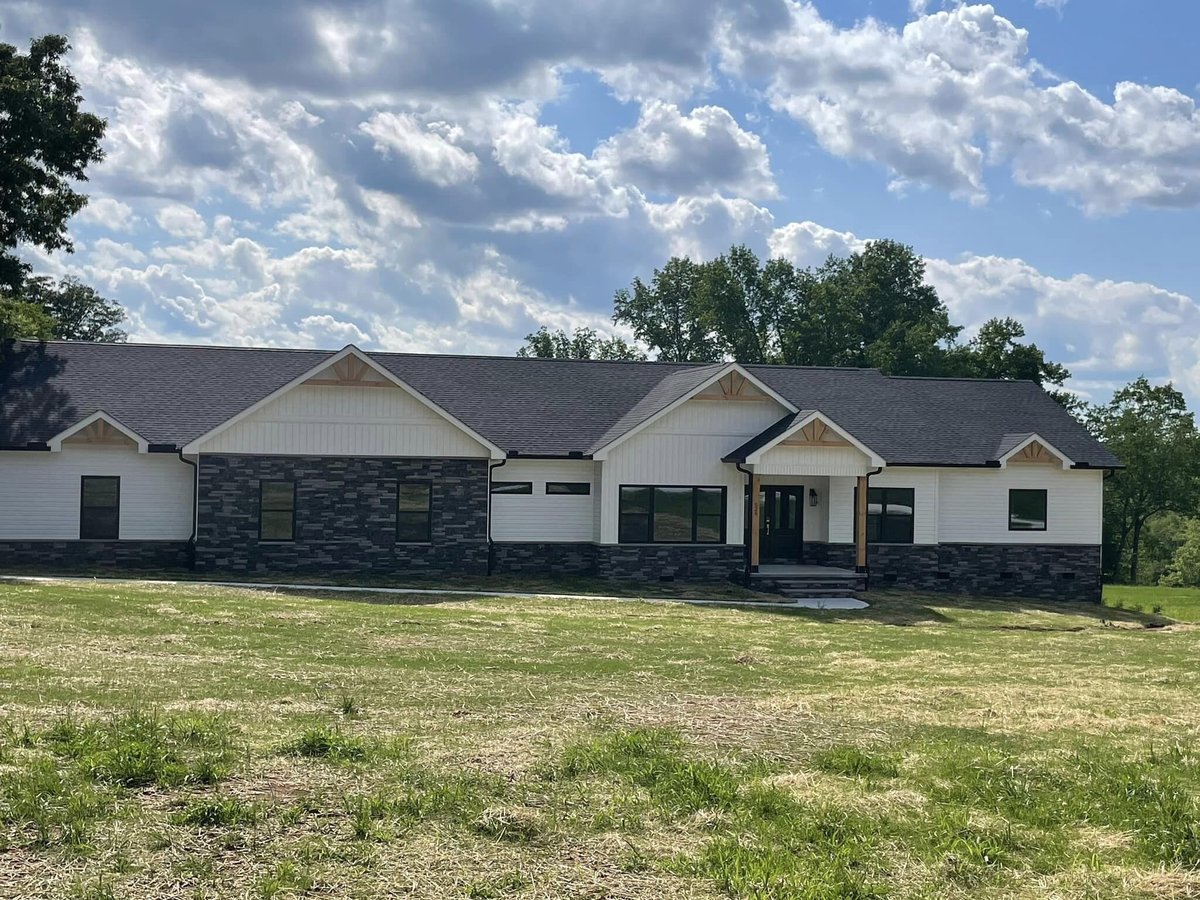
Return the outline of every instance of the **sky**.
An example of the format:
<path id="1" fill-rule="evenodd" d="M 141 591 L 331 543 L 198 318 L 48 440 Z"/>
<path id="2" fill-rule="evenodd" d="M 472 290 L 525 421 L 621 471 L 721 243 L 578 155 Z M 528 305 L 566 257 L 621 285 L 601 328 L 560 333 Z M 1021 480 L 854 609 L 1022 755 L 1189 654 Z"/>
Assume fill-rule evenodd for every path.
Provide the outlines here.
<path id="1" fill-rule="evenodd" d="M 68 35 L 87 108 L 107 118 L 106 159 L 91 170 L 88 207 L 70 222 L 75 254 L 28 252 L 38 273 L 77 276 L 128 309 L 131 340 L 512 354 L 538 325 L 626 334 L 610 322 L 613 292 L 679 253 L 708 258 L 737 243 L 808 266 L 884 237 L 912 244 L 965 336 L 993 315 L 1014 315 L 1049 356 L 1072 370 L 1071 389 L 1098 402 L 1141 373 L 1200 398 L 1200 118 L 1192 36 L 1200 32 L 1200 5 L 1190 0 L 1000 0 L 992 5 L 913 0 L 224 0 L 188 4 L 145 0 L 0 0 L 0 40 L 21 46 L 48 30 Z"/>

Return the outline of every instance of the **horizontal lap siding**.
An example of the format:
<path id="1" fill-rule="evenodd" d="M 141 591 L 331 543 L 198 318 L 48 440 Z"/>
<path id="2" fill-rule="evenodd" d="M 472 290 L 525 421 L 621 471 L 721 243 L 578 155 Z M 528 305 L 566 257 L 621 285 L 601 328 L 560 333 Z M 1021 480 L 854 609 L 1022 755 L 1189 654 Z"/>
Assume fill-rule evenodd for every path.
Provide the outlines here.
<path id="1" fill-rule="evenodd" d="M 594 540 L 596 505 L 598 494 L 594 476 L 597 464 L 589 460 L 513 460 L 493 470 L 492 481 L 532 482 L 532 494 L 491 494 L 492 538 L 496 541 L 542 542 L 577 542 Z M 546 482 L 587 482 L 592 489 L 589 495 L 546 495 Z"/>
<path id="2" fill-rule="evenodd" d="M 940 470 L 940 506 L 939 538 L 942 543 L 1066 544 L 1100 545 L 1102 527 L 1103 475 L 1101 471 L 1064 470 L 1058 467 L 1013 465 L 1006 469 Z M 1044 532 L 1008 531 L 1009 489 L 1046 489 L 1048 528 Z"/>
<path id="3" fill-rule="evenodd" d="M 125 540 L 172 541 L 189 539 L 192 528 L 192 505 L 193 469 L 171 454 L 139 454 L 132 447 L 66 445 L 61 452 L 0 452 L 0 540 L 77 540 L 79 536 L 81 475 L 120 476 L 120 539 Z"/>
<path id="4" fill-rule="evenodd" d="M 855 476 L 865 474 L 871 467 L 865 454 L 853 447 L 812 447 L 779 445 L 765 453 L 754 469 L 767 479 L 773 474 L 790 475 Z"/>
<path id="5" fill-rule="evenodd" d="M 300 385 L 203 444 L 201 452 L 278 455 L 347 456 L 388 456 L 421 458 L 488 457 L 487 448 L 399 387 L 349 387 Z"/>
<path id="6" fill-rule="evenodd" d="M 654 485 L 723 486 L 727 488 L 727 542 L 734 544 L 743 544 L 745 476 L 732 464 L 722 463 L 723 457 L 779 419 L 786 411 L 774 401 L 747 402 L 693 399 L 613 449 L 603 463 L 601 542 L 616 543 L 618 536 L 619 489 L 621 485 L 643 484 Z"/>

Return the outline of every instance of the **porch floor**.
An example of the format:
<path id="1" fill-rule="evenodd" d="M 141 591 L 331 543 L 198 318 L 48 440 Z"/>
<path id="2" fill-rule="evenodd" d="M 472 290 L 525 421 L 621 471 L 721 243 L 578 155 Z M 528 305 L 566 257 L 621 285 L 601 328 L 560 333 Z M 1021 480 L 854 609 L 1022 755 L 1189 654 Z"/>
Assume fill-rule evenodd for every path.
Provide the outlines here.
<path id="1" fill-rule="evenodd" d="M 853 577 L 857 574 L 853 570 L 837 567 L 799 564 L 764 564 L 759 566 L 756 574 L 771 577 L 839 577 Z"/>

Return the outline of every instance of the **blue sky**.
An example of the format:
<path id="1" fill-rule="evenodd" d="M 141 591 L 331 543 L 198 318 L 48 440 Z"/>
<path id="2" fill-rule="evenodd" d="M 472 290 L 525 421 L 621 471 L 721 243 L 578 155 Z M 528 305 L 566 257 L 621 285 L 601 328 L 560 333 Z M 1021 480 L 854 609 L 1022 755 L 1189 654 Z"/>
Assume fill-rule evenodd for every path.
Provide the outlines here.
<path id="1" fill-rule="evenodd" d="M 1140 373 L 1200 393 L 1200 273 L 1194 259 L 1200 212 L 1200 119 L 1192 39 L 1200 30 L 1200 6 L 1187 0 L 1138 5 L 1124 0 L 1014 0 L 987 5 L 914 0 L 577 0 L 274 0 L 171 4 L 138 0 L 0 1 L 0 38 L 19 44 L 47 30 L 66 32 L 89 107 L 108 117 L 107 160 L 92 173 L 92 204 L 72 222 L 75 255 L 29 253 L 39 272 L 77 275 L 128 307 L 136 340 L 512 353 L 538 324 L 609 330 L 612 292 L 677 253 L 708 257 L 736 242 L 810 266 L 878 236 L 903 240 L 927 258 L 929 279 L 968 331 L 993 315 L 1014 315 L 1041 346 L 1075 373 L 1071 387 L 1096 400 Z"/>

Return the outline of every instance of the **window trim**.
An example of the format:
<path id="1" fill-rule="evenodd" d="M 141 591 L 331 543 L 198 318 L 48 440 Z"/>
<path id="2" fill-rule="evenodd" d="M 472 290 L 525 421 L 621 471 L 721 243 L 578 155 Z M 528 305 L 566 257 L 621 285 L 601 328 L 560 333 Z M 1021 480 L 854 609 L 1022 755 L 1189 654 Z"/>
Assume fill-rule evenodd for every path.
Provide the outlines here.
<path id="1" fill-rule="evenodd" d="M 396 514 L 394 534 L 394 543 L 399 544 L 426 545 L 432 543 L 433 495 L 433 482 L 427 479 L 397 480 L 396 487 Z M 418 510 L 400 510 L 400 488 L 405 485 L 413 485 L 425 487 L 427 491 L 427 504 L 425 512 L 426 520 L 426 537 L 418 540 L 406 539 L 401 539 L 399 532 L 400 515 L 403 513 L 416 514 Z"/>
<path id="2" fill-rule="evenodd" d="M 592 488 L 591 482 L 586 481 L 578 482 L 554 481 L 546 481 L 544 488 L 544 494 L 552 496 L 591 496 Z M 565 490 L 551 490 L 552 486 L 556 488 L 568 488 Z M 576 490 L 571 488 L 582 488 L 582 490 Z"/>
<path id="3" fill-rule="evenodd" d="M 263 479 L 259 478 L 260 489 L 259 494 L 258 526 L 258 539 L 260 543 L 292 543 L 296 542 L 297 524 L 297 514 L 296 481 L 292 479 Z M 291 538 L 267 538 L 263 536 L 263 511 L 281 512 L 285 510 L 279 509 L 266 510 L 263 503 L 264 497 L 264 487 L 268 484 L 290 484 L 292 497 L 291 512 Z"/>
<path id="4" fill-rule="evenodd" d="M 533 491 L 533 481 L 491 481 L 488 493 L 501 496 L 532 495 Z M 497 490 L 497 487 L 507 487 L 519 487 L 519 489 L 513 490 Z"/>
<path id="5" fill-rule="evenodd" d="M 1008 532 L 1023 532 L 1042 533 L 1048 531 L 1049 515 L 1048 489 L 1042 488 L 1010 488 L 1008 494 Z M 1027 493 L 1040 494 L 1042 499 L 1042 527 L 1014 527 L 1013 520 L 1013 498 L 1015 493 Z"/>
<path id="6" fill-rule="evenodd" d="M 915 545 L 915 528 L 917 516 L 916 507 L 916 487 L 879 486 L 873 487 L 868 486 L 868 510 L 871 502 L 870 497 L 870 491 L 909 491 L 912 495 L 912 515 L 907 517 L 911 531 L 911 535 L 909 541 L 871 541 L 869 537 L 869 522 L 871 515 L 868 511 L 868 544 L 874 546 L 884 546 L 888 545 L 901 546 Z M 854 533 L 857 534 L 858 522 L 858 490 L 857 485 L 854 490 Z M 881 500 L 881 511 L 878 515 L 880 522 L 879 534 L 883 535 L 883 521 L 887 516 L 886 512 L 887 502 Z"/>
<path id="7" fill-rule="evenodd" d="M 619 544 L 636 545 L 664 544 L 710 546 L 727 544 L 728 510 L 728 487 L 723 485 L 634 484 L 619 484 L 617 519 Z M 688 489 L 692 491 L 691 508 L 691 539 L 687 541 L 671 540 L 656 540 L 654 524 L 655 512 L 655 493 L 656 489 Z M 648 519 L 648 541 L 623 541 L 620 536 L 622 512 L 622 494 L 625 489 L 642 490 L 648 489 L 650 493 L 648 511 L 646 515 Z M 721 502 L 719 538 L 715 541 L 697 541 L 698 523 L 698 499 L 700 490 L 713 491 L 720 491 Z"/>
<path id="8" fill-rule="evenodd" d="M 79 540 L 120 540 L 121 476 L 101 475 L 80 475 L 79 531 Z M 84 485 L 88 480 L 99 480 L 116 481 L 117 493 L 115 506 L 116 512 L 116 534 L 111 537 L 104 537 L 84 536 L 84 511 L 91 508 L 106 509 L 110 507 L 86 506 L 85 501 L 86 492 Z"/>

